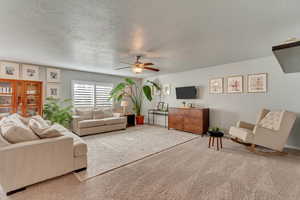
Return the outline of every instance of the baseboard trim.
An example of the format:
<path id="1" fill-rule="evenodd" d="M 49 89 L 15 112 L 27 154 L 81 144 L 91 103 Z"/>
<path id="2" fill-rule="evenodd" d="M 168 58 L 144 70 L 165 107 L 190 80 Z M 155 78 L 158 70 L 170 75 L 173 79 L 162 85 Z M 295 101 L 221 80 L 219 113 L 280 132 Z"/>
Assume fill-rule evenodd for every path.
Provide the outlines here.
<path id="1" fill-rule="evenodd" d="M 26 190 L 26 187 L 22 187 L 24 188 L 20 188 L 6 193 L 7 196 L 10 196 L 16 193 Z"/>
<path id="2" fill-rule="evenodd" d="M 300 147 L 295 146 L 291 145 L 285 145 L 285 149 L 286 148 L 297 150 L 300 150 Z"/>

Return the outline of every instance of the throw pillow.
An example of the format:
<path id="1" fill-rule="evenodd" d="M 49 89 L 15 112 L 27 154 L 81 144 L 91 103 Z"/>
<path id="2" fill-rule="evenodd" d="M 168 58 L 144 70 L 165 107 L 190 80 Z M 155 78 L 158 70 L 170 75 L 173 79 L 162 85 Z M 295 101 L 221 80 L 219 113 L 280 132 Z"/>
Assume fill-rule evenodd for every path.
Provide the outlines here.
<path id="1" fill-rule="evenodd" d="M 19 114 L 17 113 L 13 113 L 15 114 L 10 115 L 10 118 L 13 118 L 21 121 L 24 125 L 28 126 L 30 118 L 31 117 L 23 117 Z"/>
<path id="2" fill-rule="evenodd" d="M 280 129 L 280 126 L 282 118 L 284 112 L 282 111 L 272 111 L 268 113 L 259 123 L 260 126 L 265 128 L 277 131 Z"/>
<path id="3" fill-rule="evenodd" d="M 8 118 L 4 118 L 1 127 L 1 132 L 3 137 L 10 143 L 17 143 L 29 141 L 37 140 L 40 138 L 34 134 L 31 129 L 27 127 L 21 122 L 13 118 L 7 117 Z"/>
<path id="4" fill-rule="evenodd" d="M 49 127 L 49 125 L 47 121 L 43 119 L 40 115 L 35 115 L 37 116 L 34 116 L 30 119 L 33 119 L 37 121 L 41 126 L 45 127 Z"/>
<path id="5" fill-rule="evenodd" d="M 92 119 L 93 117 L 93 108 L 75 108 L 75 111 L 76 115 L 80 116 L 81 119 Z"/>
<path id="6" fill-rule="evenodd" d="M 96 108 L 94 111 L 94 119 L 101 119 L 106 118 L 113 117 L 113 113 L 111 108 Z"/>
<path id="7" fill-rule="evenodd" d="M 59 131 L 51 126 L 48 125 L 47 122 L 40 117 L 33 117 L 29 122 L 29 126 L 41 139 L 48 138 L 58 137 L 62 135 Z"/>

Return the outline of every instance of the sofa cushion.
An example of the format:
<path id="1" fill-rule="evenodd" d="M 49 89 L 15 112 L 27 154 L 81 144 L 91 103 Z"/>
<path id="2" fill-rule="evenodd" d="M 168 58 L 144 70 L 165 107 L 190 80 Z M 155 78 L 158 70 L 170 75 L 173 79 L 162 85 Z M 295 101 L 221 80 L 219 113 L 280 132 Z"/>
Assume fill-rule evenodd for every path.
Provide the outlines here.
<path id="1" fill-rule="evenodd" d="M 75 114 L 79 116 L 80 116 L 81 119 L 92 119 L 93 117 L 93 107 L 78 107 L 76 108 L 75 109 Z"/>
<path id="2" fill-rule="evenodd" d="M 40 138 L 36 135 L 35 135 L 33 131 L 28 127 L 23 124 L 24 123 L 15 118 L 10 116 L 1 120 L 1 132 L 3 137 L 9 142 L 15 144 L 13 143 L 17 143 L 29 141 L 37 140 Z"/>
<path id="3" fill-rule="evenodd" d="M 34 116 L 29 122 L 29 127 L 41 138 L 50 138 L 62 136 L 62 135 L 55 127 L 51 126 L 49 126 L 47 122 L 40 116 Z"/>
<path id="4" fill-rule="evenodd" d="M 234 138 L 238 138 L 245 142 L 250 143 L 253 141 L 254 134 L 253 133 L 251 130 L 245 128 L 231 127 L 230 126 L 229 134 Z"/>
<path id="5" fill-rule="evenodd" d="M 126 123 L 126 118 L 124 117 L 110 117 L 108 118 L 102 119 L 105 125 L 116 124 Z"/>
<path id="6" fill-rule="evenodd" d="M 64 127 L 58 124 L 54 124 L 53 127 L 58 130 L 60 131 L 60 133 L 66 136 L 73 138 L 74 152 L 74 157 L 77 157 L 82 156 L 87 154 L 87 146 L 85 142 L 79 137 Z"/>
<path id="7" fill-rule="evenodd" d="M 89 119 L 91 120 L 87 120 L 79 121 L 79 128 L 87 128 L 92 127 L 101 126 L 105 125 L 105 122 L 101 119 Z"/>
<path id="8" fill-rule="evenodd" d="M 282 118 L 284 112 L 280 111 L 270 111 L 259 123 L 259 125 L 265 128 L 277 131 L 280 129 L 280 126 Z"/>
<path id="9" fill-rule="evenodd" d="M 110 117 L 113 117 L 113 112 L 111 108 L 96 108 L 94 111 L 94 119 L 102 119 Z"/>

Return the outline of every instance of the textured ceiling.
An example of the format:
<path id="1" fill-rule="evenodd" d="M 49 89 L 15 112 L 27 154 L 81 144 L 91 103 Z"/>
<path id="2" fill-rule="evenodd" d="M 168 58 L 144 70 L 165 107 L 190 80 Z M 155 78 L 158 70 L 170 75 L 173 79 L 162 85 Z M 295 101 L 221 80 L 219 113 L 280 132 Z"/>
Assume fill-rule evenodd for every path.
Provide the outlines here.
<path id="1" fill-rule="evenodd" d="M 154 58 L 146 60 L 156 63 L 163 73 L 181 71 L 272 55 L 271 46 L 292 37 L 300 36 L 300 0 L 292 0 L 201 0 L 97 0 L 1 0 L 0 13 L 0 58 L 5 59 L 89 71 L 121 75 L 133 75 L 130 70 L 114 70 L 113 67 L 122 67 L 121 61 L 129 62 L 134 59 L 133 55 L 142 53 Z M 142 76 L 154 75 L 152 73 L 147 73 Z"/>

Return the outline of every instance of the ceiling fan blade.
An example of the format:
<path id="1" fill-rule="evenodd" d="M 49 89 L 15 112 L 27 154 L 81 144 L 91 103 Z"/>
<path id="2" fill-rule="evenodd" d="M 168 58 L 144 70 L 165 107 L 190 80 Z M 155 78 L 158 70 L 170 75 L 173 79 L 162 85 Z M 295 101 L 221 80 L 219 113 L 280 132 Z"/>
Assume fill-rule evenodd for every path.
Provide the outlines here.
<path id="1" fill-rule="evenodd" d="M 159 69 L 150 67 L 144 67 L 144 69 L 145 69 L 158 72 L 161 71 Z"/>
<path id="2" fill-rule="evenodd" d="M 128 66 L 126 67 L 114 68 L 114 70 L 119 70 L 129 68 L 131 68 L 131 66 Z"/>
<path id="3" fill-rule="evenodd" d="M 151 63 L 145 63 L 142 65 L 147 66 L 151 66 L 155 64 Z"/>

